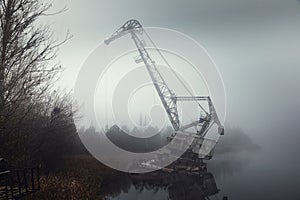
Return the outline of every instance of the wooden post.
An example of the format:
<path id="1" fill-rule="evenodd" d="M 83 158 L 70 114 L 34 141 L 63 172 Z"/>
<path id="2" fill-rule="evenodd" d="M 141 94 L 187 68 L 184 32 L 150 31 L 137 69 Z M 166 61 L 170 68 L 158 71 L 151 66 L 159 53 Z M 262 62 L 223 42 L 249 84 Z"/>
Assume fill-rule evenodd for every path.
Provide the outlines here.
<path id="1" fill-rule="evenodd" d="M 28 193 L 28 185 L 26 173 L 27 169 L 25 167 L 23 170 L 24 186 L 25 185 L 26 196 Z"/>
<path id="2" fill-rule="evenodd" d="M 31 185 L 32 189 L 31 187 L 32 191 L 36 190 L 34 188 L 34 168 L 31 168 Z"/>
<path id="3" fill-rule="evenodd" d="M 12 199 L 14 199 L 14 195 L 13 186 L 14 188 L 13 181 L 13 175 L 11 171 L 10 170 L 9 176 L 10 186 L 11 195 Z"/>
<path id="4" fill-rule="evenodd" d="M 17 175 L 18 187 L 19 196 L 21 196 L 21 184 L 20 175 L 18 170 L 16 170 Z"/>
<path id="5" fill-rule="evenodd" d="M 40 180 L 39 167 L 37 167 L 37 176 L 38 186 L 38 190 L 40 190 Z"/>

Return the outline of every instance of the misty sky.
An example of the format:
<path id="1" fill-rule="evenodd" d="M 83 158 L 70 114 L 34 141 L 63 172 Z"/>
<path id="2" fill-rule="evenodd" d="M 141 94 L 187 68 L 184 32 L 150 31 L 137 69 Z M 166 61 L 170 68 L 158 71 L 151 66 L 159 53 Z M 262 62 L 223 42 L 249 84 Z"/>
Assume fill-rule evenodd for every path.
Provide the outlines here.
<path id="1" fill-rule="evenodd" d="M 66 69 L 58 83 L 62 87 L 73 88 L 78 73 L 82 64 L 91 52 L 108 36 L 129 19 L 133 18 L 138 19 L 144 26 L 172 28 L 189 35 L 205 47 L 218 66 L 225 84 L 227 99 L 227 114 L 226 123 L 240 127 L 250 135 L 259 139 L 271 138 L 277 138 L 281 144 L 295 143 L 300 136 L 299 118 L 300 114 L 300 59 L 299 55 L 300 49 L 300 2 L 296 0 L 253 0 L 249 1 L 243 0 L 198 0 L 182 1 L 176 0 L 128 1 L 88 0 L 84 1 L 74 0 L 54 0 L 54 11 L 67 6 L 69 10 L 62 14 L 45 19 L 52 24 L 58 38 L 62 38 L 69 28 L 74 37 L 60 49 L 58 59 Z"/>

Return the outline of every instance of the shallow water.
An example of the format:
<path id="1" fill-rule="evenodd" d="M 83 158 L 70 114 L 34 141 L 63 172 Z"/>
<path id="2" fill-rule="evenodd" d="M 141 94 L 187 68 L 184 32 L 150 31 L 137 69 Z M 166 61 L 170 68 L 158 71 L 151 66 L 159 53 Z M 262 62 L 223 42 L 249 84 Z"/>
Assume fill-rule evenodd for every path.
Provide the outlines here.
<path id="1" fill-rule="evenodd" d="M 207 161 L 207 171 L 200 174 L 188 174 L 184 173 L 172 174 L 168 173 L 160 174 L 148 174 L 140 176 L 132 176 L 125 174 L 121 175 L 113 180 L 102 189 L 106 191 L 106 198 L 112 200 L 149 200 L 178 199 L 182 200 L 205 199 L 223 199 L 223 197 L 236 200 L 248 200 L 259 199 L 266 200 L 270 199 L 274 200 L 279 199 L 300 200 L 300 177 L 298 172 L 299 166 L 298 162 L 291 163 L 288 158 L 285 160 L 277 158 L 272 147 L 266 146 L 260 149 L 215 155 L 212 160 Z"/>

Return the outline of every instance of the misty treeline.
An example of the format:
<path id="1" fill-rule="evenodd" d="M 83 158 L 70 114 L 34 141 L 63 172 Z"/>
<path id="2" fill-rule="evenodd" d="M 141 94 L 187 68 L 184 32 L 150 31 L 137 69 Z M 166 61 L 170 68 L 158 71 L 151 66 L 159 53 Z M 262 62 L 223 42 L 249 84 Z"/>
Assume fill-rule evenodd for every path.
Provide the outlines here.
<path id="1" fill-rule="evenodd" d="M 168 138 L 175 132 L 171 126 L 166 126 L 160 129 L 154 126 L 148 126 L 143 128 L 139 127 L 128 128 L 125 124 L 121 127 L 114 125 L 110 127 L 107 127 L 107 130 L 96 130 L 92 124 L 88 129 L 83 128 L 79 129 L 78 132 L 82 141 L 86 144 L 88 144 L 88 149 L 94 151 L 99 150 L 101 146 L 106 145 L 102 143 L 105 142 L 104 137 L 109 139 L 113 144 L 127 151 L 138 153 L 142 153 L 154 151 L 161 148 L 169 143 Z M 104 154 L 106 152 L 101 152 Z"/>
<path id="2" fill-rule="evenodd" d="M 142 153 L 154 151 L 163 147 L 168 144 L 169 144 L 170 140 L 168 140 L 174 133 L 174 129 L 169 125 L 159 129 L 153 126 L 141 127 L 134 127 L 130 128 L 125 125 L 120 127 L 116 125 L 107 128 L 107 130 L 98 130 L 92 125 L 88 128 L 81 128 L 77 131 L 82 141 L 86 144 L 88 144 L 88 149 L 95 152 L 100 149 L 99 146 L 104 146 L 103 141 L 104 143 L 103 137 L 108 138 L 112 143 L 121 148 L 127 151 L 138 153 Z M 254 143 L 251 137 L 250 137 L 241 129 L 237 127 L 232 127 L 226 124 L 226 135 L 220 137 L 214 153 L 217 154 L 232 153 L 236 153 L 240 152 L 260 149 L 259 145 Z M 77 151 L 84 152 L 84 149 L 78 147 L 81 145 L 77 145 Z M 101 153 L 105 154 L 105 152 L 101 152 Z"/>
<path id="3" fill-rule="evenodd" d="M 34 0 L 1 0 L 0 7 L 0 97 L 0 156 L 6 159 L 10 164 L 21 165 L 41 164 L 50 168 L 55 163 L 59 162 L 62 156 L 70 150 L 76 139 L 77 135 L 73 117 L 75 114 L 72 105 L 73 101 L 70 93 L 63 90 L 56 90 L 52 87 L 59 76 L 62 69 L 60 65 L 54 63 L 59 47 L 69 39 L 70 35 L 67 32 L 65 39 L 61 41 L 54 40 L 54 34 L 48 25 L 43 25 L 41 21 L 41 17 L 46 17 L 53 14 L 48 12 L 52 5 L 44 1 Z"/>

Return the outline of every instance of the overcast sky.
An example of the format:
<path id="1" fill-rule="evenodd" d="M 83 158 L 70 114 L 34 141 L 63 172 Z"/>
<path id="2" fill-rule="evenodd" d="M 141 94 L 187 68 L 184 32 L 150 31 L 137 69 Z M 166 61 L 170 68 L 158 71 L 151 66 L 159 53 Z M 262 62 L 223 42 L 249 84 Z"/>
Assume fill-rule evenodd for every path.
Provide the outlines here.
<path id="1" fill-rule="evenodd" d="M 145 26 L 171 28 L 187 34 L 204 46 L 217 65 L 224 81 L 227 95 L 227 124 L 240 127 L 253 136 L 270 136 L 274 134 L 279 138 L 292 138 L 299 135 L 300 97 L 300 59 L 299 55 L 300 49 L 300 3 L 296 0 L 198 0 L 183 1 L 177 0 L 157 0 L 147 1 L 135 0 L 131 1 L 99 0 L 55 0 L 53 10 L 68 6 L 68 11 L 57 16 L 46 19 L 52 24 L 57 36 L 62 38 L 68 29 L 75 36 L 61 48 L 58 58 L 62 65 L 66 68 L 59 83 L 60 87 L 74 88 L 76 78 L 82 64 L 93 49 L 127 20 L 133 18 L 137 19 Z M 284 127 L 290 131 L 283 136 L 278 131 L 280 127 Z"/>

